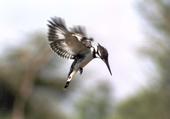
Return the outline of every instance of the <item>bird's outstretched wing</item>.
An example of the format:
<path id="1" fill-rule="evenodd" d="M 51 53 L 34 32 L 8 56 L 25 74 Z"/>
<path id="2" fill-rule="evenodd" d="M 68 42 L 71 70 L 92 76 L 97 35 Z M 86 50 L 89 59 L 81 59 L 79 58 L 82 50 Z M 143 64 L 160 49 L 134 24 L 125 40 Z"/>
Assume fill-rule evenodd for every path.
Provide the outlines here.
<path id="1" fill-rule="evenodd" d="M 73 29 L 69 31 L 67 28 L 63 19 L 58 17 L 55 17 L 50 20 L 48 25 L 49 29 L 48 36 L 48 40 L 50 41 L 50 45 L 53 51 L 54 51 L 60 56 L 65 58 L 74 59 L 75 57 L 76 56 L 82 54 L 84 51 L 89 50 L 89 47 L 86 46 L 88 46 L 87 43 L 83 43 L 88 39 L 86 38 L 84 30 L 80 27 L 73 27 Z"/>
<path id="2" fill-rule="evenodd" d="M 49 27 L 48 38 L 49 41 L 54 41 L 58 39 L 64 39 L 65 38 L 65 34 L 69 33 L 68 32 L 65 22 L 62 18 L 58 17 L 54 17 L 50 19 L 52 20 L 47 22 L 49 22 L 48 27 Z"/>
<path id="3" fill-rule="evenodd" d="M 80 37 L 87 37 L 87 35 L 85 27 L 79 25 L 75 26 L 69 29 L 71 29 L 71 32 L 76 33 L 80 35 L 82 36 Z"/>
<path id="4" fill-rule="evenodd" d="M 50 18 L 52 19 L 47 22 L 49 22 L 48 27 L 49 27 L 48 32 L 48 40 L 50 41 L 50 45 L 53 51 L 57 53 L 60 56 L 66 58 L 73 59 L 75 55 L 75 53 L 73 53 L 71 49 L 70 50 L 67 43 L 66 45 L 66 37 L 69 33 L 69 32 L 66 26 L 65 22 L 62 18 L 58 17 L 52 17 L 54 18 Z"/>
<path id="5" fill-rule="evenodd" d="M 77 36 L 78 39 L 79 37 L 80 42 L 88 48 L 90 48 L 92 46 L 91 43 L 93 40 L 92 38 L 88 38 L 85 27 L 83 26 L 78 25 L 76 26 L 75 26 L 71 28 L 71 32 L 73 32 L 75 36 Z"/>

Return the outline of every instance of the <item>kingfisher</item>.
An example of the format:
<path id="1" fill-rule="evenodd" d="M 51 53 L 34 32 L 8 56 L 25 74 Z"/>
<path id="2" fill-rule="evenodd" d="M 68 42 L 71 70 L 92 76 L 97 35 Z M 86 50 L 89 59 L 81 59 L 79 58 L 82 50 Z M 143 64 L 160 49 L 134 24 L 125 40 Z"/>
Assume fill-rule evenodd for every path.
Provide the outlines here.
<path id="1" fill-rule="evenodd" d="M 77 72 L 80 72 L 81 75 L 84 67 L 91 61 L 96 58 L 99 58 L 104 61 L 111 75 L 112 75 L 108 60 L 108 50 L 98 43 L 94 41 L 94 39 L 88 36 L 86 32 L 86 30 L 84 26 L 77 25 L 70 28 L 67 28 L 67 27 L 63 18 L 57 17 L 53 17 L 49 20 L 48 21 L 48 39 L 51 49 L 60 56 L 67 59 L 71 59 L 74 60 L 70 68 L 70 70 L 68 74 L 66 83 L 64 87 L 65 88 L 67 88 L 69 85 L 71 81 Z"/>

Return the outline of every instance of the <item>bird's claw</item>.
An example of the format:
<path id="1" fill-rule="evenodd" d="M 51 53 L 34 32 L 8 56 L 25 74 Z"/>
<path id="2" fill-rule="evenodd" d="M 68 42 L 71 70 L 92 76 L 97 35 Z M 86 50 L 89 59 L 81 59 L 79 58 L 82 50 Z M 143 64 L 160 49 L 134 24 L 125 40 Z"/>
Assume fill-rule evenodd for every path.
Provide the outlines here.
<path id="1" fill-rule="evenodd" d="M 67 88 L 69 85 L 70 81 L 67 81 L 64 88 Z"/>
<path id="2" fill-rule="evenodd" d="M 80 75 L 81 74 L 83 73 L 83 68 L 79 68 Z"/>

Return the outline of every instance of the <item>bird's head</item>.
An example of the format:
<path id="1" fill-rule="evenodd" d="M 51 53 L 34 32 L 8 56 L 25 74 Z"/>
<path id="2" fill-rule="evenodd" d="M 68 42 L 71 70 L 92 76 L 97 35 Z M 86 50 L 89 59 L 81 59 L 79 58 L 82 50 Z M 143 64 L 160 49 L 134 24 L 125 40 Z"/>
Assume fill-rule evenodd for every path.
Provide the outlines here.
<path id="1" fill-rule="evenodd" d="M 112 73 L 109 65 L 108 58 L 108 53 L 107 49 L 102 46 L 98 44 L 97 48 L 97 52 L 96 52 L 99 58 L 101 58 L 105 63 L 111 75 L 112 75 Z"/>

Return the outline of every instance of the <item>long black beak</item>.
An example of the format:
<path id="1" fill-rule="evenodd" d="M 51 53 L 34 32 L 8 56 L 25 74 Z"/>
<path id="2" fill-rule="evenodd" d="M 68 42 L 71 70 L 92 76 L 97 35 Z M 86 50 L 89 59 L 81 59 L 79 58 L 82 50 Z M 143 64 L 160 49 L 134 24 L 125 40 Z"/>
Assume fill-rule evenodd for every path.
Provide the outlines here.
<path id="1" fill-rule="evenodd" d="M 111 75 L 112 75 L 112 74 L 109 64 L 108 59 L 103 59 L 103 60 L 105 63 Z"/>

